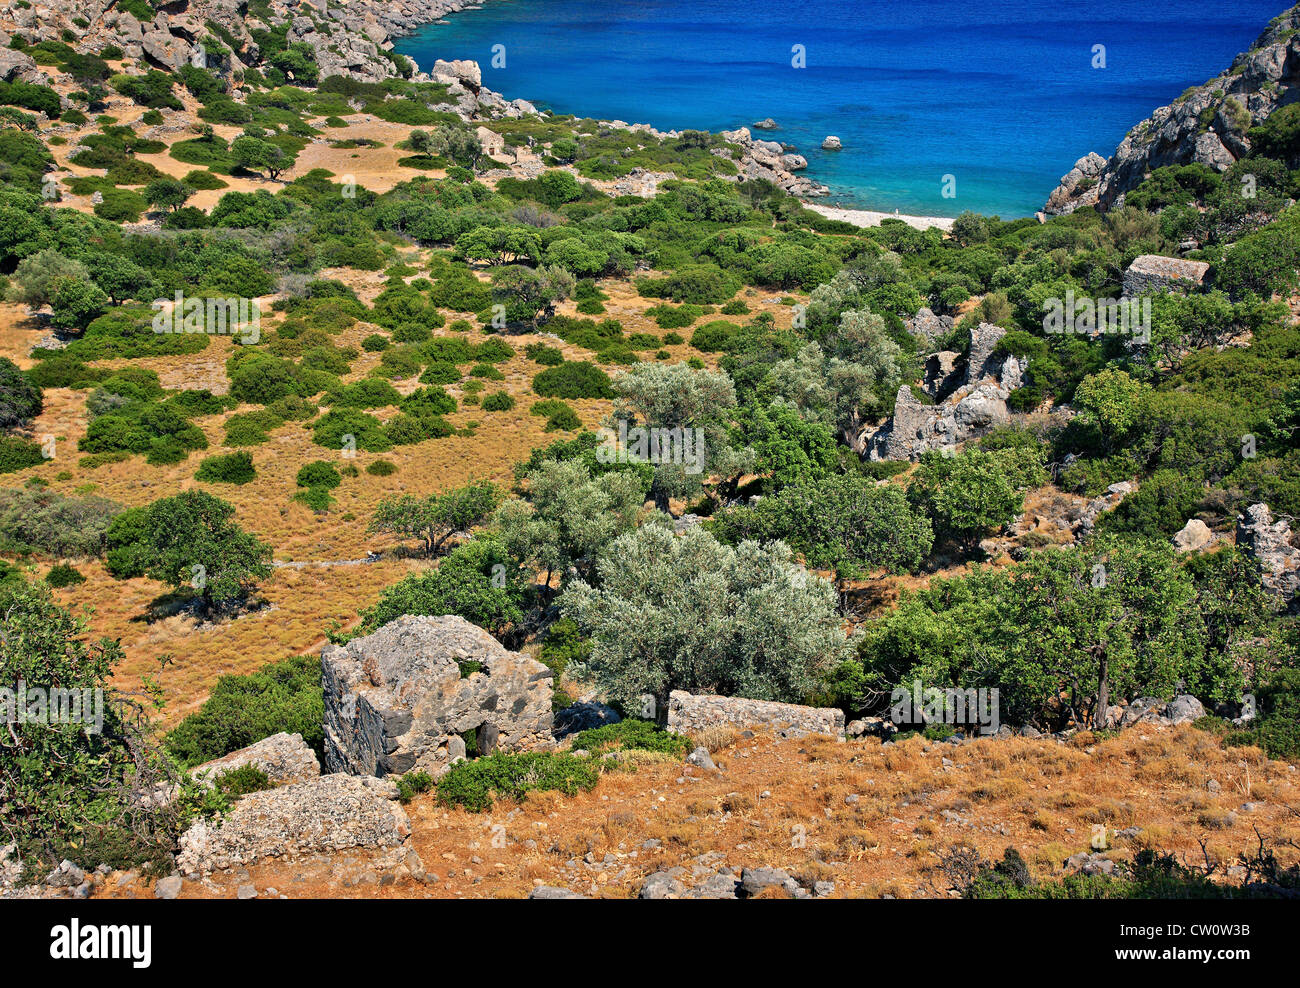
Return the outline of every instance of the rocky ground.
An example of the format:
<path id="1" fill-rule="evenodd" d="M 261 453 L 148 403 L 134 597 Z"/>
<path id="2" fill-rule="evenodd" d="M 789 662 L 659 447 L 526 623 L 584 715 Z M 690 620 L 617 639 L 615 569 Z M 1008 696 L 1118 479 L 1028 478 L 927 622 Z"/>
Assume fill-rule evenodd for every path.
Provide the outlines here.
<path id="1" fill-rule="evenodd" d="M 753 732 L 713 738 L 714 752 L 699 765 L 647 754 L 633 770 L 606 773 L 593 791 L 572 797 L 542 792 L 521 803 L 500 802 L 484 814 L 443 807 L 428 793 L 403 806 L 379 793 L 374 802 L 387 807 L 392 844 L 323 854 L 271 856 L 156 882 L 133 873 L 55 871 L 52 884 L 25 892 L 53 896 L 225 898 L 359 897 L 363 898 L 626 897 L 947 897 L 951 892 L 934 871 L 939 851 L 967 842 L 989 859 L 1014 846 L 1040 878 L 1076 870 L 1109 871 L 1149 843 L 1201 863 L 1207 854 L 1220 880 L 1240 876 L 1237 855 L 1254 849 L 1260 836 L 1300 838 L 1300 779 L 1294 766 L 1269 760 L 1253 748 L 1223 749 L 1215 738 L 1186 724 L 1171 727 L 1146 709 L 1133 714 L 1134 727 L 1112 736 L 990 738 L 955 744 L 913 739 L 884 745 L 877 736 L 838 742 L 818 737 L 789 739 Z M 325 828 L 338 824 L 333 812 L 320 816 Z M 399 817 L 410 829 L 401 839 Z"/>

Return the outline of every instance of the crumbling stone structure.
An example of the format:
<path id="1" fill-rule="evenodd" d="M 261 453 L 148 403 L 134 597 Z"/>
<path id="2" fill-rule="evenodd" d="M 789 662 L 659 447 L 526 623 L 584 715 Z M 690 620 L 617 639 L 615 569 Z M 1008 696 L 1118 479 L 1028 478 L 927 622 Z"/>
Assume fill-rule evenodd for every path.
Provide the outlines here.
<path id="1" fill-rule="evenodd" d="M 507 650 L 487 632 L 458 616 L 405 616 L 343 646 L 327 645 L 321 654 L 324 701 L 325 760 L 327 771 L 380 776 L 421 769 L 437 777 L 468 752 L 464 736 L 473 730 L 477 754 L 535 749 L 552 745 L 552 670 L 526 655 Z"/>
<path id="2" fill-rule="evenodd" d="M 769 729 L 787 736 L 806 734 L 823 734 L 842 739 L 845 732 L 845 719 L 842 711 L 834 708 L 820 708 L 784 703 L 714 695 L 694 695 L 684 691 L 672 691 L 669 698 L 667 728 L 677 733 L 689 734 L 711 727 L 728 724 L 738 728 Z"/>

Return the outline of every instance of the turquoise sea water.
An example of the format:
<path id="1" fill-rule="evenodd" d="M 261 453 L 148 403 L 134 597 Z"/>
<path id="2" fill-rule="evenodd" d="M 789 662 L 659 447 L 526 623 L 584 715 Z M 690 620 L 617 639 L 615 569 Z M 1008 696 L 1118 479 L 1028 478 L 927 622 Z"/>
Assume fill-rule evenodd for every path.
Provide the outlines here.
<path id="1" fill-rule="evenodd" d="M 793 145 L 809 159 L 809 176 L 833 188 L 832 204 L 950 216 L 966 208 L 1007 218 L 1034 213 L 1075 160 L 1092 149 L 1108 157 L 1128 129 L 1158 106 L 1223 70 L 1285 6 L 1280 0 L 1145 2 L 1127 0 L 1063 3 L 1040 0 L 910 0 L 789 0 L 779 3 L 729 0 L 489 0 L 482 9 L 453 14 L 448 25 L 428 25 L 396 46 L 427 68 L 437 58 L 471 58 L 481 63 L 485 84 L 509 98 L 523 97 L 557 112 L 676 128 L 729 129 L 771 116 L 781 129 L 756 134 Z M 818 146 L 828 133 L 841 137 L 845 150 L 827 153 Z M 806 51 L 806 68 L 791 67 L 796 44 Z M 505 68 L 492 68 L 493 49 L 504 45 Z M 942 195 L 946 175 L 955 178 L 955 199 Z M 1097 45 L 1104 46 L 1105 68 L 1093 68 Z"/>

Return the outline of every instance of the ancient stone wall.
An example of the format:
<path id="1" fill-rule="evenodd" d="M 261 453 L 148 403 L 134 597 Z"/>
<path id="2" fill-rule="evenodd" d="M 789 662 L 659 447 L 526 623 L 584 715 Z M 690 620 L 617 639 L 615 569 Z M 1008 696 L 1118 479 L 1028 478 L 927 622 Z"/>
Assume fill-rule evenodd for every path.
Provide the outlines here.
<path id="1" fill-rule="evenodd" d="M 845 727 L 843 711 L 831 708 L 820 708 L 784 703 L 709 695 L 694 695 L 684 691 L 673 691 L 670 695 L 667 722 L 668 729 L 681 734 L 689 734 L 710 727 L 727 724 L 740 728 L 768 729 L 779 732 L 821 734 L 843 739 Z"/>

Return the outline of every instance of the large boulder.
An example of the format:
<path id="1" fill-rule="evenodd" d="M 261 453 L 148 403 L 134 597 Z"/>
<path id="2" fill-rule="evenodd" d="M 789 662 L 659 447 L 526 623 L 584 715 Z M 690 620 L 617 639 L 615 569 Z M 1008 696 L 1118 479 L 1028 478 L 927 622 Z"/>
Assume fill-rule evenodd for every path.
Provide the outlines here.
<path id="1" fill-rule="evenodd" d="M 177 864 L 184 874 L 201 874 L 247 864 L 265 857 L 337 852 L 344 849 L 389 847 L 401 844 L 410 834 L 409 819 L 399 803 L 396 785 L 389 780 L 334 774 L 240 797 L 231 810 L 218 820 L 198 820 L 181 836 Z"/>
<path id="2" fill-rule="evenodd" d="M 459 616 L 405 616 L 343 646 L 327 645 L 321 654 L 325 713 L 325 760 L 328 771 L 370 775 L 401 774 L 416 768 L 438 775 L 467 753 L 462 734 L 476 730 L 479 754 L 495 749 L 526 750 L 552 745 L 552 670 L 526 655 L 507 650 L 490 634 Z"/>
<path id="3" fill-rule="evenodd" d="M 1172 537 L 1173 544 L 1177 552 L 1183 553 L 1199 551 L 1213 545 L 1216 540 L 1213 532 L 1204 522 L 1199 519 L 1194 518 L 1189 520 L 1183 528 Z"/>

